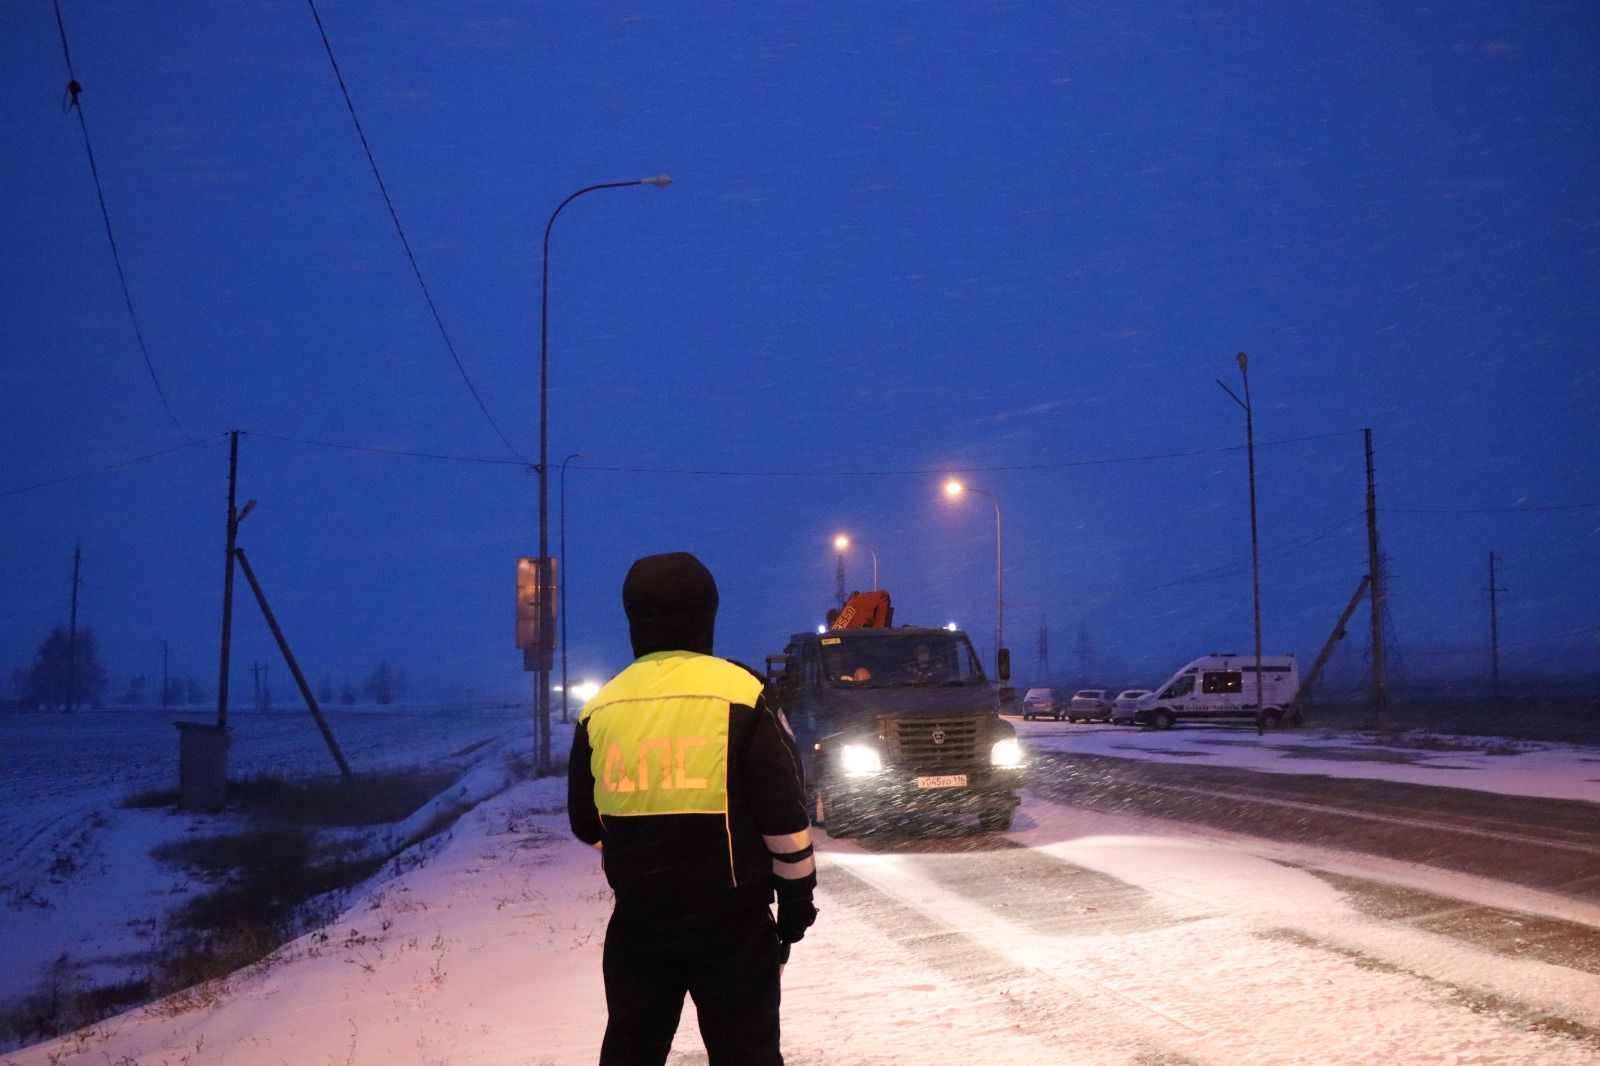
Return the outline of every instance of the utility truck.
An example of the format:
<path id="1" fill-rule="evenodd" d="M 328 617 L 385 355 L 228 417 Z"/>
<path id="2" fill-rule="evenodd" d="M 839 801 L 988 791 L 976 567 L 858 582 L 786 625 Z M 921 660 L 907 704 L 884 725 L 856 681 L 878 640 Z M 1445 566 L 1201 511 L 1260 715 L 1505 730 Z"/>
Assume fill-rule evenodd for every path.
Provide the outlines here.
<path id="1" fill-rule="evenodd" d="M 893 625 L 887 592 L 877 590 L 852 596 L 832 621 L 837 628 L 791 635 L 783 653 L 767 658 L 768 701 L 784 713 L 796 736 L 817 821 L 834 837 L 850 836 L 901 813 L 926 810 L 971 812 L 985 831 L 1009 830 L 1024 774 L 1022 753 L 1012 725 L 1001 718 L 998 698 L 966 633 L 956 629 Z"/>
<path id="2" fill-rule="evenodd" d="M 1167 730 L 1179 721 L 1257 723 L 1276 728 L 1289 712 L 1299 691 L 1299 669 L 1293 654 L 1261 656 L 1261 704 L 1256 706 L 1257 677 L 1255 656 L 1232 653 L 1214 653 L 1194 659 L 1153 691 L 1139 698 L 1132 713 L 1134 723 Z"/>

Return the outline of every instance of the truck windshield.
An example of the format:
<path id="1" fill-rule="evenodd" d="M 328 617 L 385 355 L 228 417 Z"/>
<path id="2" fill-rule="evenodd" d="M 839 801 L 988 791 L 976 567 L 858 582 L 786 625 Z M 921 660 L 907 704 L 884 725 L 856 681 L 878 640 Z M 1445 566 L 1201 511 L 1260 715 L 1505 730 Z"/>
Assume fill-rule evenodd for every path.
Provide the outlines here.
<path id="1" fill-rule="evenodd" d="M 821 648 L 823 675 L 830 685 L 880 687 L 906 685 L 979 684 L 986 680 L 976 656 L 964 634 L 897 634 L 891 637 L 841 635 L 830 640 L 826 637 Z"/>

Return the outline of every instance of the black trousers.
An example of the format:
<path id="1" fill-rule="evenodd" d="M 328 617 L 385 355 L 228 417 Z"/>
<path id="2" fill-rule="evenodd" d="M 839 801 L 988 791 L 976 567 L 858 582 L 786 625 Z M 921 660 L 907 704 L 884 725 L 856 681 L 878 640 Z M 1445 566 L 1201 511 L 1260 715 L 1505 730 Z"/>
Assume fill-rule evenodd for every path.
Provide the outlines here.
<path id="1" fill-rule="evenodd" d="M 608 1018 L 600 1059 L 601 1066 L 660 1066 L 665 1062 L 679 1023 L 685 994 L 693 998 L 710 1066 L 783 1066 L 779 1047 L 780 947 L 770 915 L 764 908 L 733 915 L 713 923 L 665 929 L 612 915 L 602 956 Z"/>

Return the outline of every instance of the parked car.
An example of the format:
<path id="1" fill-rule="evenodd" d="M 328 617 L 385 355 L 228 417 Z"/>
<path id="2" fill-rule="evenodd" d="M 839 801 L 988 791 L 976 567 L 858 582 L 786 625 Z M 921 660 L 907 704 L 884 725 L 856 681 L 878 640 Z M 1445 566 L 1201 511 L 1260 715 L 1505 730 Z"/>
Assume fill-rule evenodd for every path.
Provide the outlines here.
<path id="1" fill-rule="evenodd" d="M 1150 690 L 1138 688 L 1124 690 L 1113 700 L 1110 721 L 1114 724 L 1134 724 L 1134 715 L 1138 699 L 1148 694 Z"/>
<path id="2" fill-rule="evenodd" d="M 1026 720 L 1048 716 L 1058 721 L 1063 717 L 1063 709 L 1060 701 L 1055 698 L 1050 688 L 1029 688 L 1024 696 L 1022 703 L 1022 717 Z"/>
<path id="3" fill-rule="evenodd" d="M 1066 715 L 1068 722 L 1087 721 L 1105 721 L 1111 717 L 1112 703 L 1106 689 L 1083 689 L 1074 693 L 1067 704 Z"/>

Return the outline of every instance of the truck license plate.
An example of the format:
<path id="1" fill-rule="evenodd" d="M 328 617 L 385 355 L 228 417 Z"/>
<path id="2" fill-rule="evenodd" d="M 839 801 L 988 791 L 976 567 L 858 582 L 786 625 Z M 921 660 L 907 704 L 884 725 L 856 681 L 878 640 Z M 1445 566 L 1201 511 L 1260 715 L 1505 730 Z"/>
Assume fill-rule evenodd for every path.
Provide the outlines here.
<path id="1" fill-rule="evenodd" d="M 963 774 L 953 775 L 919 776 L 916 779 L 916 788 L 940 788 L 965 787 L 968 783 L 967 775 Z"/>

